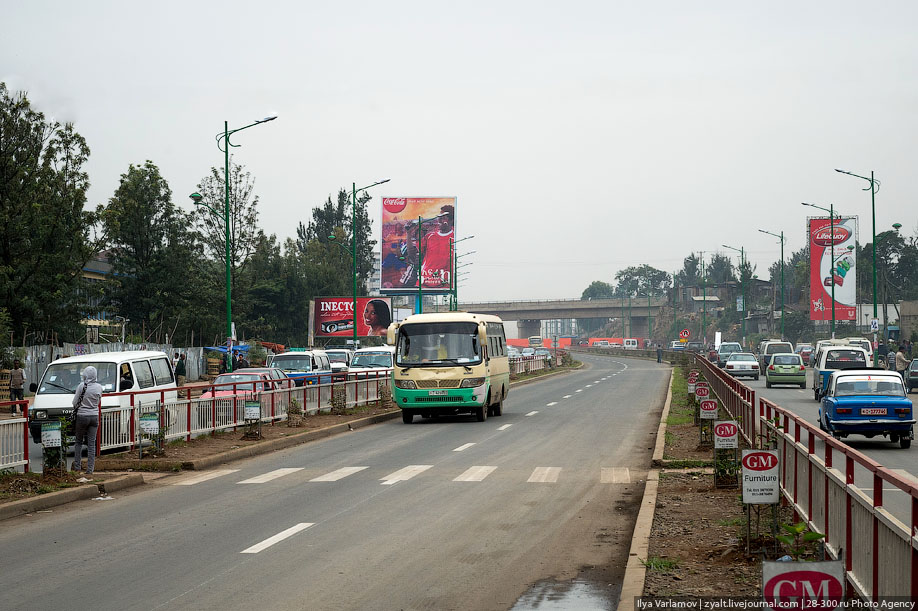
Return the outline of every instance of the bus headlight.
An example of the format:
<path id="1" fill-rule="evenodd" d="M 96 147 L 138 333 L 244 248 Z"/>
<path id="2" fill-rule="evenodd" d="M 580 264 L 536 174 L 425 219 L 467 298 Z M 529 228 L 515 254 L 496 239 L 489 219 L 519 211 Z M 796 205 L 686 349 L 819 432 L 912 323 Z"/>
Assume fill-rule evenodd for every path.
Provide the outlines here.
<path id="1" fill-rule="evenodd" d="M 481 386 L 485 381 L 485 377 L 477 377 L 475 378 L 469 378 L 463 379 L 460 385 L 460 388 L 468 388 Z"/>
<path id="2" fill-rule="evenodd" d="M 395 386 L 400 389 L 407 389 L 414 390 L 416 389 L 416 385 L 415 381 L 408 379 L 410 380 L 395 380 Z"/>

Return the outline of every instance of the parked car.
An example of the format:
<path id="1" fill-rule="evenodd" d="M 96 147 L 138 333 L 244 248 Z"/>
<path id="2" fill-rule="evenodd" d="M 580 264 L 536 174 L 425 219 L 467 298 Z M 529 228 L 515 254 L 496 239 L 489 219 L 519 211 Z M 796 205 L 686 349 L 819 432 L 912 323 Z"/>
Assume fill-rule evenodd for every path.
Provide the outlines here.
<path id="1" fill-rule="evenodd" d="M 704 343 L 700 341 L 690 341 L 686 343 L 685 350 L 696 353 L 703 351 L 704 347 Z"/>
<path id="2" fill-rule="evenodd" d="M 201 394 L 201 399 L 232 396 L 238 394 L 253 393 L 263 391 L 272 390 L 274 386 L 270 373 L 266 371 L 255 372 L 241 370 L 220 374 L 213 382 L 213 387 Z"/>
<path id="3" fill-rule="evenodd" d="M 743 352 L 741 344 L 737 342 L 722 342 L 717 350 L 717 356 L 716 360 L 719 367 L 724 368 L 728 357 L 734 353 L 739 353 Z"/>
<path id="4" fill-rule="evenodd" d="M 790 384 L 799 385 L 800 388 L 806 388 L 806 368 L 800 355 L 793 353 L 780 353 L 772 355 L 770 364 L 765 371 L 766 387 L 769 388 L 776 384 Z"/>
<path id="5" fill-rule="evenodd" d="M 830 375 L 833 371 L 855 368 L 859 369 L 868 367 L 866 351 L 861 347 L 846 345 L 833 345 L 829 344 L 820 349 L 814 368 L 813 379 L 814 400 L 819 401 L 827 388 Z"/>
<path id="6" fill-rule="evenodd" d="M 685 343 L 682 342 L 678 340 L 673 340 L 670 344 L 670 350 L 676 351 L 680 351 L 685 349 Z"/>
<path id="7" fill-rule="evenodd" d="M 331 365 L 327 355 L 324 350 L 313 349 L 311 350 L 294 350 L 271 356 L 269 366 L 277 367 L 283 370 L 288 377 L 294 379 L 296 386 L 323 384 L 330 383 L 332 379 Z"/>
<path id="8" fill-rule="evenodd" d="M 535 348 L 535 356 L 540 357 L 538 356 L 545 358 L 550 365 L 553 361 L 553 355 L 552 351 L 547 348 Z"/>
<path id="9" fill-rule="evenodd" d="M 763 344 L 760 354 L 760 365 L 763 372 L 770 365 L 770 361 L 773 355 L 778 354 L 794 353 L 793 345 L 788 342 L 782 341 L 768 341 Z"/>
<path id="10" fill-rule="evenodd" d="M 760 373 L 758 361 L 753 353 L 735 352 L 727 356 L 724 366 L 725 372 L 735 377 L 751 377 L 755 380 L 759 379 Z"/>
<path id="11" fill-rule="evenodd" d="M 531 347 L 524 347 L 521 352 L 522 356 L 527 357 L 531 357 L 535 355 L 535 349 Z"/>
<path id="12" fill-rule="evenodd" d="M 516 347 L 508 345 L 506 349 L 508 358 L 514 359 L 518 359 L 522 356 L 520 352 Z"/>
<path id="13" fill-rule="evenodd" d="M 391 370 L 394 365 L 394 359 L 395 347 L 386 345 L 384 346 L 361 348 L 355 351 L 353 359 L 349 368 L 349 373 L 368 374 L 379 374 Z"/>
<path id="14" fill-rule="evenodd" d="M 353 351 L 349 349 L 341 349 L 335 348 L 333 349 L 326 349 L 326 353 L 329 359 L 333 373 L 340 374 L 347 372 L 353 357 Z"/>
<path id="15" fill-rule="evenodd" d="M 638 340 L 631 338 L 627 338 L 623 340 L 623 348 L 627 350 L 637 350 L 639 347 Z"/>
<path id="16" fill-rule="evenodd" d="M 289 379 L 287 375 L 281 369 L 274 367 L 250 367 L 234 370 L 234 373 L 268 373 L 270 377 L 274 382 L 274 388 L 287 388 L 289 384 L 283 381 Z M 289 386 L 293 385 L 291 382 Z"/>
<path id="17" fill-rule="evenodd" d="M 916 388 L 918 388 L 918 358 L 912 360 L 907 371 L 905 383 L 907 388 L 907 392 L 911 393 Z"/>
<path id="18" fill-rule="evenodd" d="M 888 437 L 892 443 L 898 442 L 902 448 L 909 448 L 914 435 L 913 428 L 915 422 L 912 402 L 907 397 L 902 378 L 898 374 L 871 368 L 841 370 L 831 372 L 819 412 L 820 427 L 837 438 L 844 438 L 851 434 L 859 434 L 871 438 L 878 436 Z"/>

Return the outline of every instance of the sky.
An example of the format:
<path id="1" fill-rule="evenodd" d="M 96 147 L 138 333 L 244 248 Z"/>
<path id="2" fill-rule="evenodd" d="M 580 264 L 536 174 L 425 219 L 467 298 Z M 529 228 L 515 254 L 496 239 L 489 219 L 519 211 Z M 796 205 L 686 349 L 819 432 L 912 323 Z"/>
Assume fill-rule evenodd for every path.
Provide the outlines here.
<path id="1" fill-rule="evenodd" d="M 276 113 L 278 119 L 234 135 L 234 159 L 254 175 L 261 229 L 284 240 L 337 190 L 391 180 L 371 190 L 370 214 L 379 229 L 381 197 L 456 196 L 456 237 L 470 236 L 459 252 L 474 250 L 459 289 L 460 301 L 578 298 L 593 280 L 612 282 L 618 269 L 645 264 L 673 273 L 691 252 L 737 254 L 721 246 L 744 247 L 761 278 L 779 257 L 779 240 L 757 231 L 786 232 L 786 256 L 806 245 L 806 202 L 834 206 L 840 214 L 858 216 L 860 241 L 871 240 L 869 183 L 834 172 L 837 167 L 882 181 L 876 201 L 877 233 L 899 221 L 909 236 L 918 230 L 916 162 L 918 90 L 918 2 L 499 2 L 173 2 L 0 0 L 0 78 L 11 91 L 26 91 L 35 107 L 58 121 L 72 121 L 91 147 L 89 208 L 109 200 L 130 165 L 152 160 L 170 184 L 176 204 L 191 211 L 190 195 L 211 167 L 224 163 L 214 135 Z"/>

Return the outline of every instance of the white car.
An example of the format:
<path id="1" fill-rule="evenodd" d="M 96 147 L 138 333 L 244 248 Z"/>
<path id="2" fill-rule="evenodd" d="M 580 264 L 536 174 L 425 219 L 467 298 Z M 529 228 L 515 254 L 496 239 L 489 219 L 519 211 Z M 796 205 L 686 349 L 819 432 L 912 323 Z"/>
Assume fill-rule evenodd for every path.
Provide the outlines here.
<path id="1" fill-rule="evenodd" d="M 724 371 L 729 374 L 735 377 L 751 377 L 757 381 L 760 376 L 760 371 L 759 364 L 756 358 L 752 353 L 734 352 L 729 355 L 726 360 L 724 366 Z"/>
<path id="2" fill-rule="evenodd" d="M 392 369 L 394 365 L 394 357 L 395 349 L 392 345 L 375 347 L 361 348 L 355 351 L 354 355 L 348 370 L 352 374 L 356 373 L 376 375 Z"/>

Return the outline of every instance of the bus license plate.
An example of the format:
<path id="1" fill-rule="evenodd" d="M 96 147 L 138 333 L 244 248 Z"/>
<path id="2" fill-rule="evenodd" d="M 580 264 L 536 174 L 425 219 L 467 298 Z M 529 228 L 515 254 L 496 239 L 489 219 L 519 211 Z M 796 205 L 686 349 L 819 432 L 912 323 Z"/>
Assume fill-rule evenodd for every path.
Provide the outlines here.
<path id="1" fill-rule="evenodd" d="M 432 390 L 428 391 L 428 396 L 445 396 L 447 395 L 447 391 L 445 390 Z"/>
<path id="2" fill-rule="evenodd" d="M 886 415 L 887 413 L 886 408 L 862 408 L 859 412 L 863 415 Z"/>

